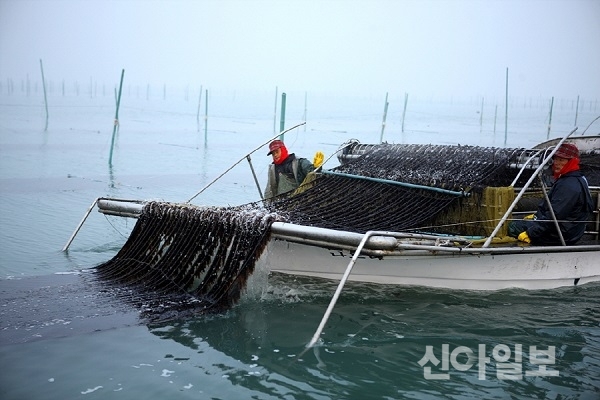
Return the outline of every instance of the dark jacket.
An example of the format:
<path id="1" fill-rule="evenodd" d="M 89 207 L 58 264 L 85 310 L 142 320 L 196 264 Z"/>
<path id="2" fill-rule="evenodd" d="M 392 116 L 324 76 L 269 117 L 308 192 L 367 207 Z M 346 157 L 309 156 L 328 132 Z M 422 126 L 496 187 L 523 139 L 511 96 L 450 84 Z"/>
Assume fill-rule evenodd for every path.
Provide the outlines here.
<path id="1" fill-rule="evenodd" d="M 555 216 L 559 223 L 563 237 L 567 245 L 574 244 L 583 236 L 588 218 L 593 209 L 592 201 L 586 179 L 580 171 L 574 171 L 561 176 L 554 184 L 548 194 Z M 545 198 L 540 204 L 536 213 L 536 218 L 526 231 L 533 244 L 540 245 L 560 245 L 561 243 L 552 214 Z"/>

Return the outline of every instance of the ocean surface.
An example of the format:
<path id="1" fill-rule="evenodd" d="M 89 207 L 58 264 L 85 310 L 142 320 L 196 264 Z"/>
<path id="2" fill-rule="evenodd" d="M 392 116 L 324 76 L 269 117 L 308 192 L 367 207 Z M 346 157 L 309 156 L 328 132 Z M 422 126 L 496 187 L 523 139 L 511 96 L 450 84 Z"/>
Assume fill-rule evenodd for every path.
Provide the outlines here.
<path id="1" fill-rule="evenodd" d="M 121 302 L 91 277 L 93 267 L 115 256 L 134 226 L 134 219 L 105 216 L 93 209 L 66 252 L 61 251 L 97 197 L 185 202 L 231 167 L 235 166 L 193 200 L 197 205 L 238 205 L 258 200 L 258 191 L 246 158 L 249 153 L 262 188 L 270 160 L 263 145 L 280 130 L 274 93 L 210 92 L 206 118 L 206 98 L 200 103 L 186 92 L 150 97 L 136 89 L 124 90 L 111 153 L 116 104 L 113 94 L 49 92 L 47 128 L 43 93 L 37 90 L 11 90 L 4 84 L 0 96 L 0 399 L 269 399 L 600 399 L 600 283 L 542 291 L 510 290 L 480 292 L 348 283 L 333 310 L 318 346 L 307 349 L 338 282 L 269 273 L 269 266 L 260 261 L 239 303 L 225 313 L 181 318 L 159 323 L 144 322 L 135 308 Z M 551 122 L 548 99 L 530 98 L 511 99 L 505 132 L 503 101 L 410 97 L 403 120 L 404 95 L 391 97 L 383 134 L 382 125 L 385 96 L 288 93 L 285 127 L 308 122 L 284 135 L 291 152 L 309 158 L 319 149 L 329 158 L 349 138 L 365 143 L 392 142 L 524 147 L 567 134 L 577 123 L 580 133 L 600 112 L 598 100 L 555 99 Z M 325 167 L 338 165 L 333 156 Z M 597 124 L 586 133 L 599 133 Z"/>

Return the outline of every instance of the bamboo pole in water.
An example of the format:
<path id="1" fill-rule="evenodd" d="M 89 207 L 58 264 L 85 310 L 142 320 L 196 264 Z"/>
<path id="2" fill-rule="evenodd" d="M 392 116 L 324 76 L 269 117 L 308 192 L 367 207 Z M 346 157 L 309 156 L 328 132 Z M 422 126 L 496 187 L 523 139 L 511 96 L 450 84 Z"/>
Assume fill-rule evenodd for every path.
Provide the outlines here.
<path id="1" fill-rule="evenodd" d="M 403 134 L 404 133 L 405 119 L 407 106 L 408 100 L 408 93 L 405 93 L 405 98 L 403 110 L 402 119 L 402 126 L 401 130 Z"/>
<path id="2" fill-rule="evenodd" d="M 551 128 L 552 118 L 553 110 L 554 96 L 552 96 L 551 101 L 549 114 L 549 118 L 547 134 L 547 139 L 549 139 Z"/>
<path id="3" fill-rule="evenodd" d="M 286 94 L 284 91 L 282 94 L 282 100 L 280 118 L 280 132 L 284 132 L 285 126 L 285 122 L 286 102 Z M 280 140 L 284 141 L 284 134 L 282 133 L 280 136 Z"/>
<path id="4" fill-rule="evenodd" d="M 273 131 L 274 135 L 277 131 L 276 130 L 277 113 L 278 95 L 278 87 L 276 86 L 275 96 L 274 109 L 274 116 L 273 127 Z"/>
<path id="5" fill-rule="evenodd" d="M 307 92 L 305 92 L 304 105 L 304 117 L 303 119 L 305 123 L 307 121 Z M 306 124 L 304 124 L 304 126 L 303 128 L 306 133 Z"/>
<path id="6" fill-rule="evenodd" d="M 205 93 L 205 104 L 204 129 L 204 140 L 205 146 L 207 143 L 207 131 L 208 111 L 208 91 L 206 88 Z"/>
<path id="7" fill-rule="evenodd" d="M 200 126 L 200 111 L 201 107 L 202 89 L 203 89 L 202 84 L 199 93 L 198 103 L 196 119 L 197 123 L 197 132 L 199 132 Z"/>
<path id="8" fill-rule="evenodd" d="M 574 126 L 577 126 L 578 115 L 579 101 L 579 97 L 580 97 L 578 94 L 577 99 L 575 114 L 575 121 Z"/>
<path id="9" fill-rule="evenodd" d="M 495 106 L 494 124 L 494 130 L 493 128 L 494 138 L 496 133 L 497 117 L 498 105 Z"/>
<path id="10" fill-rule="evenodd" d="M 508 68 L 506 68 L 505 89 L 505 129 L 504 142 L 504 146 L 506 146 L 507 142 L 507 131 L 508 111 L 508 77 L 509 75 Z"/>
<path id="11" fill-rule="evenodd" d="M 45 125 L 44 131 L 47 131 L 48 125 L 49 116 L 48 107 L 47 97 L 45 80 L 42 60 L 40 58 L 40 64 L 42 79 L 43 91 L 44 95 L 45 107 L 46 116 Z"/>
<path id="12" fill-rule="evenodd" d="M 388 99 L 388 92 L 386 92 L 386 96 L 384 106 L 384 110 L 382 124 L 380 138 L 379 144 L 383 142 L 384 129 L 385 129 L 387 114 L 389 104 Z"/>
<path id="13" fill-rule="evenodd" d="M 114 123 L 109 157 L 109 166 L 112 166 L 112 160 L 115 138 L 116 132 L 119 125 L 119 121 L 118 116 L 120 104 L 122 89 L 124 74 L 124 69 L 122 69 L 118 94 L 116 104 L 116 109 Z"/>
<path id="14" fill-rule="evenodd" d="M 483 120 L 484 101 L 484 97 L 482 97 L 481 105 L 480 116 L 480 133 L 482 132 Z"/>

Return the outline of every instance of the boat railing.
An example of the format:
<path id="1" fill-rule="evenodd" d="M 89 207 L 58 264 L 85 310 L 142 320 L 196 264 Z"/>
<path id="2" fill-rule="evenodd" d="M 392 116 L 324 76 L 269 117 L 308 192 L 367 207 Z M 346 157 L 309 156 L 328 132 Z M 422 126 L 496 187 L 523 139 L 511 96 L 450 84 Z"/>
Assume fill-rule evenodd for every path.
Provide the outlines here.
<path id="1" fill-rule="evenodd" d="M 559 142 L 545 158 L 540 163 L 513 201 L 486 241 L 483 246 L 485 248 L 489 246 L 494 238 L 500 230 L 511 214 L 513 210 L 521 199 L 533 181 L 533 180 L 537 178 L 544 168 L 552 158 L 563 142 L 569 138 L 577 129 L 576 127 L 562 138 Z M 523 165 L 521 172 L 525 167 Z"/>
<path id="2" fill-rule="evenodd" d="M 519 246 L 515 244 L 489 247 L 485 248 L 475 244 L 485 239 L 485 238 L 399 232 L 390 231 L 383 235 L 372 235 L 361 250 L 361 254 L 366 257 L 379 258 L 394 256 L 419 255 L 428 256 L 442 254 L 454 255 L 467 254 L 473 255 L 482 254 L 530 253 L 565 251 L 600 251 L 600 245 L 552 246 Z M 328 249 L 334 254 L 338 252 L 343 255 L 345 250 L 350 254 L 354 253 L 364 234 L 278 222 L 274 222 L 271 227 L 273 240 L 282 240 L 288 242 Z"/>

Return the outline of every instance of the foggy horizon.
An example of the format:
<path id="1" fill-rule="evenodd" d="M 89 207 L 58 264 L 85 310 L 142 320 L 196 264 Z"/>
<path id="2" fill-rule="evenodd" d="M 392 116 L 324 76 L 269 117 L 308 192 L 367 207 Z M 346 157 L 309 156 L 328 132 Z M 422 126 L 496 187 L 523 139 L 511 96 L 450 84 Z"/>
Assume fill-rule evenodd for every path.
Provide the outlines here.
<path id="1" fill-rule="evenodd" d="M 600 2 L 591 0 L 513 1 L 483 1 L 467 0 L 445 1 L 338 0 L 314 1 L 227 0 L 223 1 L 154 1 L 0 0 L 0 79 L 5 86 L 7 80 L 41 82 L 39 61 L 43 59 L 45 79 L 54 85 L 80 83 L 83 92 L 91 84 L 104 85 L 110 89 L 119 82 L 121 70 L 125 69 L 125 84 L 143 90 L 150 84 L 156 92 L 159 87 L 221 90 L 303 91 L 336 94 L 413 93 L 420 96 L 504 96 L 507 69 L 510 96 L 551 97 L 598 99 L 600 92 Z"/>

